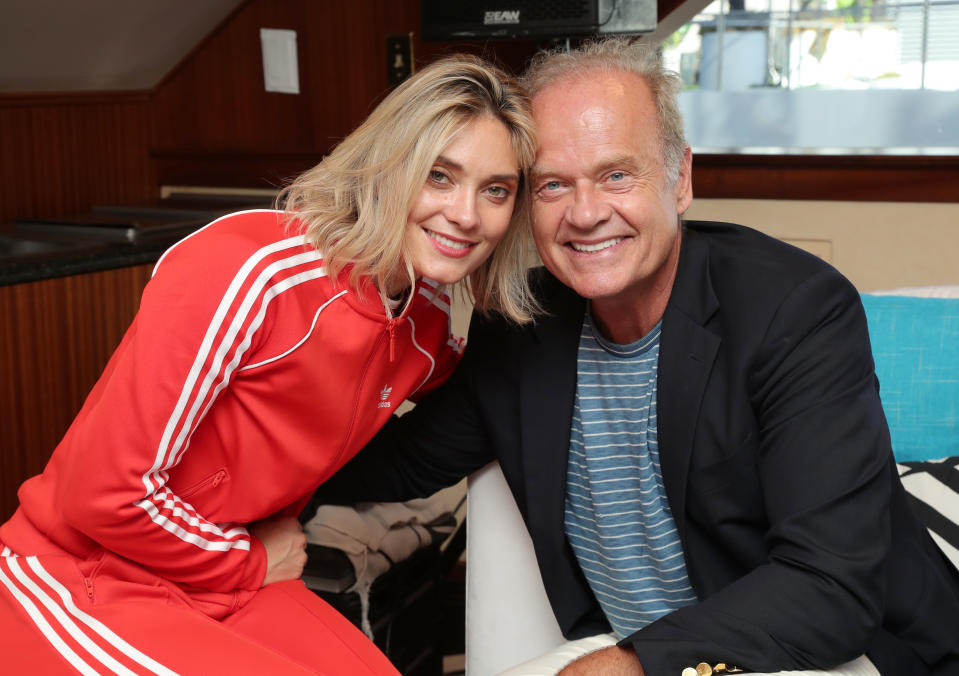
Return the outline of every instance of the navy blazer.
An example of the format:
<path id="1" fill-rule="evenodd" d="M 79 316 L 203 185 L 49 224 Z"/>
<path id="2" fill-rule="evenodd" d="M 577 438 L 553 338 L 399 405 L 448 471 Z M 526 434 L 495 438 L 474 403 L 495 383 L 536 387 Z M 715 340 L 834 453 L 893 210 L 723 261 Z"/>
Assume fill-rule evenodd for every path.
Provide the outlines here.
<path id="1" fill-rule="evenodd" d="M 757 671 L 831 667 L 867 652 L 884 675 L 959 674 L 959 578 L 907 505 L 895 468 L 875 377 L 864 312 L 855 287 L 822 260 L 755 231 L 729 223 L 686 222 L 676 280 L 662 321 L 657 397 L 660 456 L 664 485 L 684 550 L 688 573 L 700 602 L 664 616 L 624 640 L 634 646 L 648 676 L 671 675 L 699 662 L 723 662 Z M 566 466 L 576 380 L 576 357 L 586 302 L 542 269 L 533 274 L 534 287 L 548 314 L 521 328 L 501 318 L 474 315 L 465 357 L 450 382 L 401 419 L 392 421 L 366 449 L 318 491 L 314 501 L 395 500 L 430 493 L 498 458 L 532 538 L 547 593 L 563 634 L 570 639 L 610 630 L 563 532 Z"/>

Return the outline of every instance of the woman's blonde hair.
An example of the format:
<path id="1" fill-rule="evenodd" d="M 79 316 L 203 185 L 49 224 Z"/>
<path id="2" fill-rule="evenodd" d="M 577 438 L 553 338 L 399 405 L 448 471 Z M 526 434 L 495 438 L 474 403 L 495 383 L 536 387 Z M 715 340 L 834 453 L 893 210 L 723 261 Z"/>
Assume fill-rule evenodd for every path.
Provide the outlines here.
<path id="1" fill-rule="evenodd" d="M 356 284 L 360 275 L 369 275 L 381 293 L 397 270 L 405 269 L 413 282 L 414 274 L 404 242 L 408 215 L 437 157 L 461 129 L 480 116 L 489 116 L 504 124 L 522 174 L 510 227 L 493 251 L 492 255 L 469 276 L 469 292 L 476 308 L 484 312 L 497 311 L 521 323 L 529 320 L 536 307 L 525 279 L 532 240 L 527 221 L 528 198 L 524 180 L 535 156 L 535 138 L 528 97 L 515 79 L 480 58 L 469 55 L 454 55 L 430 64 L 391 92 L 360 126 L 315 167 L 296 178 L 278 197 L 292 219 L 300 221 L 309 240 L 321 251 L 332 278 L 346 266 L 353 265 L 351 283 Z"/>

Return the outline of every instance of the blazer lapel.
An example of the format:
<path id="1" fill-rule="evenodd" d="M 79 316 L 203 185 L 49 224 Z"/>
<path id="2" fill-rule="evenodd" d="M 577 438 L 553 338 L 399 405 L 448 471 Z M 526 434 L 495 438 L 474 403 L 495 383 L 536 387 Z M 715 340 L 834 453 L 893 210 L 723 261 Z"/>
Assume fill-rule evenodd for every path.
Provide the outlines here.
<path id="1" fill-rule="evenodd" d="M 567 460 L 572 412 L 576 385 L 576 356 L 585 306 L 585 302 L 570 290 L 553 280 L 557 286 L 548 308 L 549 315 L 539 319 L 531 330 L 520 376 L 520 410 L 521 438 L 527 513 L 530 530 L 543 538 L 535 544 L 547 546 L 543 553 L 553 556 L 565 547 L 564 513 Z"/>
<path id="2" fill-rule="evenodd" d="M 705 324 L 718 308 L 718 302 L 710 281 L 707 243 L 696 233 L 683 229 L 684 240 L 675 282 L 663 320 L 661 339 L 657 397 L 660 459 L 664 484 L 681 539 L 685 543 L 685 507 L 687 480 L 695 432 L 706 384 L 721 341 L 719 336 L 707 330 Z"/>

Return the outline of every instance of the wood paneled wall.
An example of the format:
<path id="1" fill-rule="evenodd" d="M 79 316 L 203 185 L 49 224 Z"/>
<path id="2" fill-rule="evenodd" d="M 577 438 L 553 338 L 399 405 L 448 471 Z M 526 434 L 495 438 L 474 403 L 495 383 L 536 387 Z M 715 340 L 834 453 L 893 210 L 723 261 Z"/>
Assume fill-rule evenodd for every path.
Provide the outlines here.
<path id="1" fill-rule="evenodd" d="M 150 119 L 151 96 L 146 93 L 61 94 L 59 95 L 20 95 L 0 94 L 0 223 L 8 223 L 19 217 L 59 216 L 85 212 L 95 204 L 142 204 L 153 198 L 156 192 L 155 172 L 149 158 L 152 134 Z"/>
<path id="2" fill-rule="evenodd" d="M 312 0 L 247 0 L 153 91 L 62 94 L 0 94 L 0 224 L 22 217 L 55 216 L 83 213 L 98 204 L 146 204 L 156 200 L 160 184 L 229 185 L 248 187 L 274 187 L 317 162 L 336 142 L 350 132 L 387 92 L 386 35 L 413 33 L 416 62 L 426 63 L 447 52 L 460 50 L 487 54 L 518 71 L 537 46 L 531 41 L 491 43 L 424 43 L 420 38 L 420 0 L 364 0 L 360 2 L 316 2 Z M 301 95 L 272 93 L 264 91 L 259 32 L 260 27 L 297 30 Z"/>
<path id="3" fill-rule="evenodd" d="M 12 513 L 17 505 L 16 490 L 23 480 L 39 472 L 72 421 L 139 307 L 141 293 L 152 271 L 152 264 L 17 285 L 0 287 L 0 363 L 0 421 L 0 523 Z"/>
<path id="4" fill-rule="evenodd" d="M 251 0 L 158 87 L 154 105 L 157 134 L 153 152 L 161 184 L 209 184 L 273 187 L 315 163 L 358 124 L 388 92 L 386 37 L 413 33 L 414 60 L 421 66 L 448 52 L 461 51 L 483 54 L 518 72 L 539 45 L 531 40 L 477 43 L 425 42 L 420 39 L 420 0 L 365 0 L 361 2 L 317 2 L 310 0 Z M 295 95 L 264 91 L 259 32 L 260 27 L 296 30 L 301 94 Z"/>
<path id="5" fill-rule="evenodd" d="M 693 159 L 693 188 L 695 197 L 726 199 L 825 200 L 875 202 L 908 202 L 959 203 L 959 155 L 936 155 L 914 156 L 892 155 L 756 155 L 696 154 Z"/>

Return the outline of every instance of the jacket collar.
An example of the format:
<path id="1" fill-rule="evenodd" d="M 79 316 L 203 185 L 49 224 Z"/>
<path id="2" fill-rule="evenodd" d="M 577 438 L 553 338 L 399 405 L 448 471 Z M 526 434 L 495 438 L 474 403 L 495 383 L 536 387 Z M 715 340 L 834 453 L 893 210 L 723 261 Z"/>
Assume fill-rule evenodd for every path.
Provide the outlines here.
<path id="1" fill-rule="evenodd" d="M 708 243 L 698 232 L 683 228 L 684 239 L 674 285 L 663 319 L 658 380 L 657 400 L 660 459 L 664 485 L 681 539 L 686 542 L 685 508 L 687 481 L 695 433 L 706 384 L 721 343 L 721 338 L 706 328 L 708 322 L 720 307 L 711 281 Z"/>
<path id="2" fill-rule="evenodd" d="M 703 327 L 719 308 L 719 303 L 710 278 L 710 266 L 708 242 L 699 231 L 687 229 L 684 225 L 682 233 L 683 240 L 677 270 L 666 313 L 671 310 L 680 312 L 694 323 Z"/>
<path id="3" fill-rule="evenodd" d="M 354 285 L 350 278 L 351 266 L 347 266 L 338 275 L 334 289 L 334 294 L 346 290 L 344 298 L 353 310 L 370 319 L 386 325 L 393 321 L 404 319 L 409 315 L 413 307 L 420 304 L 433 303 L 449 312 L 449 291 L 446 286 L 424 278 L 417 279 L 410 292 L 410 296 L 399 314 L 392 316 L 371 279 L 367 276 L 361 276 Z"/>
<path id="4" fill-rule="evenodd" d="M 548 316 L 539 316 L 529 332 L 520 375 L 520 399 L 521 455 L 526 517 L 545 586 L 561 629 L 567 634 L 595 605 L 595 600 L 566 539 L 564 521 L 566 474 L 571 421 L 576 385 L 576 359 L 581 328 L 586 305 L 585 301 L 542 269 L 543 284 L 538 295 L 547 305 Z"/>
<path id="5" fill-rule="evenodd" d="M 576 359 L 586 301 L 543 269 L 541 298 L 545 299 L 547 315 L 538 317 L 529 332 L 533 344 L 525 356 L 520 379 L 520 405 L 521 439 L 528 514 L 531 530 L 544 534 L 550 538 L 551 557 L 564 546 L 564 516 L 566 473 L 571 421 L 576 385 Z"/>

